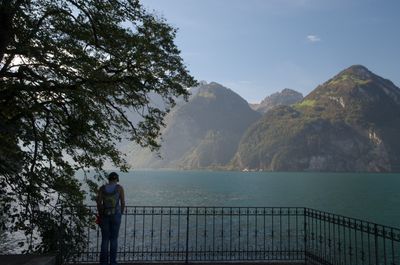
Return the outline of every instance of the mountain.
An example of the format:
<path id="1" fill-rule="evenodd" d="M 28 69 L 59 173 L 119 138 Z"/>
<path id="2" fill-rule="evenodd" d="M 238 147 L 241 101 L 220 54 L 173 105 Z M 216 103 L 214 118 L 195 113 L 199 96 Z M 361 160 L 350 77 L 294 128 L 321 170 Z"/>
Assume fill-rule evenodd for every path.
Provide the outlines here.
<path id="1" fill-rule="evenodd" d="M 358 171 L 383 172 L 400 171 L 400 143 L 398 139 L 400 134 L 400 89 L 390 81 L 376 75 L 363 66 L 356 65 L 348 68 L 315 89 L 301 101 L 291 106 L 279 106 L 270 110 L 257 122 L 250 127 L 243 136 L 231 165 L 232 167 L 242 169 L 292 171 Z"/>
<path id="2" fill-rule="evenodd" d="M 249 107 L 247 102 L 238 95 L 229 89 L 217 83 L 213 82 L 209 84 L 204 82 L 199 86 L 192 90 L 192 95 L 187 103 L 178 104 L 166 117 L 166 126 L 162 133 L 161 148 L 159 152 L 162 158 L 161 158 L 147 150 L 130 145 L 127 159 L 130 164 L 137 168 L 181 168 L 188 169 L 211 168 L 221 167 L 229 163 L 237 150 L 238 144 L 245 130 L 253 123 L 259 119 L 261 115 Z"/>
<path id="3" fill-rule="evenodd" d="M 274 93 L 262 100 L 260 104 L 250 104 L 250 107 L 255 110 L 261 113 L 265 113 L 269 110 L 279 105 L 286 105 L 288 106 L 298 102 L 299 101 L 303 99 L 303 95 L 300 93 L 296 91 L 291 89 L 286 88 L 279 92 Z"/>

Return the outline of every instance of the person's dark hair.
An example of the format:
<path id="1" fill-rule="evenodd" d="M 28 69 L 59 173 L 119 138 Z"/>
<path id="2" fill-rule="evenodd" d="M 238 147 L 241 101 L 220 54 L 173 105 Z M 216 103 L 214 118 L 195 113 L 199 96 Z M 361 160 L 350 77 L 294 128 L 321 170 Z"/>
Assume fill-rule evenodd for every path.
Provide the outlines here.
<path id="1" fill-rule="evenodd" d="M 117 173 L 116 172 L 112 172 L 107 176 L 109 177 L 107 177 L 109 181 L 119 181 L 119 177 Z"/>

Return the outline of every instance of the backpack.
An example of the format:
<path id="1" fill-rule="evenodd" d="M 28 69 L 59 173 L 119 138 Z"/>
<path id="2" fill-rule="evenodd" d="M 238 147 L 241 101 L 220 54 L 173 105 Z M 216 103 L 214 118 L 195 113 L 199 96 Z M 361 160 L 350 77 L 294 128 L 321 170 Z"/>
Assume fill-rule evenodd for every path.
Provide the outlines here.
<path id="1" fill-rule="evenodd" d="M 103 214 L 106 215 L 112 215 L 116 214 L 116 210 L 118 202 L 119 196 L 116 196 L 118 192 L 118 186 L 120 185 L 116 185 L 114 191 L 110 192 L 107 192 L 105 186 L 102 186 L 103 207 Z"/>

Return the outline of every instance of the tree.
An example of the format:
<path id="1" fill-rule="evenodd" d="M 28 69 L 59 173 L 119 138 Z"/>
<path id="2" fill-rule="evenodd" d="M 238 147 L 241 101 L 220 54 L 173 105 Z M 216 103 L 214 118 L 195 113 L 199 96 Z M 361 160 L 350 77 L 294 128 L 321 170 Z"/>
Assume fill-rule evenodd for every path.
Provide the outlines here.
<path id="1" fill-rule="evenodd" d="M 49 251 L 55 248 L 53 239 L 61 231 L 68 244 L 76 246 L 80 242 L 83 226 L 92 220 L 83 202 L 85 194 L 80 182 L 75 179 L 76 170 L 92 170 L 100 175 L 104 175 L 103 166 L 107 159 L 122 170 L 128 169 L 123 157 L 116 147 L 116 143 L 125 136 L 143 146 L 158 147 L 157 140 L 164 116 L 174 104 L 177 97 L 189 95 L 185 88 L 196 84 L 183 63 L 180 52 L 174 43 L 176 31 L 162 19 L 144 9 L 137 0 L 0 0 L 0 161 L 1 193 L 0 204 L 8 218 L 2 221 L 2 226 L 11 225 L 14 230 L 23 230 L 28 237 L 28 251 Z M 160 109 L 150 104 L 149 94 L 159 94 L 166 104 L 167 109 Z M 144 119 L 135 125 L 127 116 L 130 111 L 139 113 Z M 94 180 L 85 175 L 86 182 L 92 189 L 96 187 Z M 66 220 L 74 225 L 65 226 L 61 224 Z"/>

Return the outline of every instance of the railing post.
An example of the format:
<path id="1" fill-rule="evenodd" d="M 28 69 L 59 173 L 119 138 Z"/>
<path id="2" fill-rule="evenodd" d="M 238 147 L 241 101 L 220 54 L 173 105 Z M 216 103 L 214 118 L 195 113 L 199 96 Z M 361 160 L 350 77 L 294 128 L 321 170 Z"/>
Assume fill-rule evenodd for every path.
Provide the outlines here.
<path id="1" fill-rule="evenodd" d="M 187 207 L 186 224 L 186 254 L 185 263 L 188 263 L 189 253 L 189 209 L 190 211 L 189 207 Z"/>
<path id="2" fill-rule="evenodd" d="M 307 264 L 307 227 L 306 214 L 307 208 L 304 208 L 304 217 L 303 215 L 304 227 L 304 256 L 305 264 Z"/>
<path id="3" fill-rule="evenodd" d="M 377 224 L 374 224 L 374 232 L 375 248 L 375 264 L 377 265 L 379 264 L 378 251 L 378 233 Z"/>

